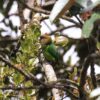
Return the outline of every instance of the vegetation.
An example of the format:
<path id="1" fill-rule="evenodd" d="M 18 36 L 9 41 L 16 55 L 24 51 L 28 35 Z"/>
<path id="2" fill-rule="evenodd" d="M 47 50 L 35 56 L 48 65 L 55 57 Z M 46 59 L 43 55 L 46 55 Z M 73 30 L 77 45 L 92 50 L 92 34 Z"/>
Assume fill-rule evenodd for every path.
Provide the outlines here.
<path id="1" fill-rule="evenodd" d="M 1 0 L 0 5 L 0 16 L 4 16 L 0 20 L 0 100 L 8 100 L 12 99 L 25 100 L 62 100 L 68 97 L 74 100 L 99 100 L 100 96 L 100 92 L 98 95 L 95 91 L 100 89 L 100 73 L 95 75 L 95 65 L 100 65 L 99 60 L 100 62 L 100 2 L 93 3 L 88 7 L 84 8 L 82 4 L 89 0 L 80 0 L 80 2 L 75 1 L 71 0 L 66 0 L 68 3 L 64 2 L 67 9 L 64 9 L 64 4 L 61 9 L 59 6 L 59 13 L 54 14 L 52 8 L 57 10 L 57 3 L 60 3 L 55 0 L 46 0 L 42 4 L 43 0 Z M 57 29 L 48 33 L 43 34 L 41 31 L 41 22 L 46 21 L 44 20 L 49 19 L 56 25 Z M 68 61 L 64 62 L 63 58 L 73 45 L 75 46 L 75 51 L 80 59 L 76 64 L 72 65 L 71 62 L 71 57 L 69 57 Z M 80 28 L 82 32 L 82 37 L 77 39 L 70 37 L 66 34 L 63 34 L 63 31 L 74 27 L 77 31 L 77 28 Z M 12 16 L 15 16 L 19 18 L 20 26 L 14 25 L 11 19 Z M 62 19 L 66 22 L 67 21 L 72 23 L 72 25 L 68 25 L 67 27 L 62 24 L 60 19 Z M 30 11 L 29 16 L 29 20 L 24 19 L 29 14 L 27 10 L 27 15 L 23 14 L 27 8 Z M 18 8 L 15 12 L 11 13 L 13 5 L 18 6 Z M 88 77 L 87 72 L 90 65 L 91 71 Z M 8 27 L 11 30 L 9 35 Z M 14 33 L 17 37 L 12 37 Z M 73 30 L 73 36 L 76 34 Z M 21 35 L 17 36 L 19 31 Z M 59 0 L 57 1 L 63 2 L 63 0 Z M 54 39 L 50 38 L 54 35 Z M 7 27 L 5 28 L 1 26 Z M 75 17 L 77 20 L 76 22 Z"/>

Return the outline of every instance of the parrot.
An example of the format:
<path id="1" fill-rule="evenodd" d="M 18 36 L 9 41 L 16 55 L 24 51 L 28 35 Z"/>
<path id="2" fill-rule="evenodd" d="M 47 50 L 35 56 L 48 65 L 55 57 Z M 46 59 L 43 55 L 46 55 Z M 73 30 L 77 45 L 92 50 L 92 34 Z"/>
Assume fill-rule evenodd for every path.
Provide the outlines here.
<path id="1" fill-rule="evenodd" d="M 56 62 L 54 63 L 59 62 L 60 58 L 60 55 L 58 51 L 57 50 L 56 46 L 52 41 L 51 36 L 49 34 L 45 34 L 45 35 L 40 36 L 40 40 L 42 47 L 43 53 L 46 60 L 50 62 Z"/>

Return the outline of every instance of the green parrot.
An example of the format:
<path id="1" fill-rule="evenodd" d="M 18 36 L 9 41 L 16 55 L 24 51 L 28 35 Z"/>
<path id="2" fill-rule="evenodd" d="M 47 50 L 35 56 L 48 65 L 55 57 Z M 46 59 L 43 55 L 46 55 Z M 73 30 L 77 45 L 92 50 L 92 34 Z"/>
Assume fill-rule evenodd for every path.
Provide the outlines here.
<path id="1" fill-rule="evenodd" d="M 43 34 L 40 38 L 41 43 L 43 52 L 44 55 L 46 60 L 52 62 L 58 62 L 60 60 L 60 56 L 59 52 L 58 52 L 56 47 L 54 43 L 52 41 L 50 35 L 46 34 L 44 36 Z"/>

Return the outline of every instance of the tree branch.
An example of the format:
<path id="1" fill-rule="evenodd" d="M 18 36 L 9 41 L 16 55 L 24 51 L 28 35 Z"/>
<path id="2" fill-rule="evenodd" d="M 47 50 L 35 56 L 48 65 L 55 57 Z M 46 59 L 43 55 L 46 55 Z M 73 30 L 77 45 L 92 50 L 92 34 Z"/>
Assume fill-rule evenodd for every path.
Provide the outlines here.
<path id="1" fill-rule="evenodd" d="M 43 68 L 47 78 L 48 83 L 52 82 L 53 81 L 57 81 L 57 78 L 53 68 L 53 66 L 51 66 L 48 62 L 44 62 L 43 64 Z M 60 93 L 59 95 L 59 90 L 54 88 L 52 90 L 53 95 L 55 99 L 56 100 L 60 100 L 61 98 Z"/>
<path id="2" fill-rule="evenodd" d="M 95 71 L 94 64 L 92 61 L 91 66 L 91 78 L 92 80 L 93 88 L 97 88 L 97 83 L 96 85 L 97 81 L 96 83 Z"/>
<path id="3" fill-rule="evenodd" d="M 20 0 L 18 2 L 22 4 L 27 8 L 35 12 L 46 14 L 50 14 L 50 12 L 46 10 L 41 9 L 38 7 L 31 7 L 26 4 Z"/>
<path id="4" fill-rule="evenodd" d="M 86 58 L 81 72 L 80 83 L 79 94 L 80 92 L 80 98 L 81 100 L 85 100 L 86 99 L 86 95 L 84 89 L 84 87 L 86 80 L 87 71 L 90 64 L 95 60 L 100 59 L 100 57 L 99 53 L 94 53 L 92 54 L 91 54 Z M 93 66 L 92 65 L 92 67 L 93 67 Z M 92 68 L 92 70 L 93 70 L 93 69 Z"/>

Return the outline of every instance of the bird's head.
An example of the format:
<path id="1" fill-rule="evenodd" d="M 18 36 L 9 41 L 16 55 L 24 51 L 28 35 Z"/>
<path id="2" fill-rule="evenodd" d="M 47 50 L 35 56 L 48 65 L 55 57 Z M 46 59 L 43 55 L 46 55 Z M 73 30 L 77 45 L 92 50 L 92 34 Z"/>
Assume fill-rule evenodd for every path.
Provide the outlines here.
<path id="1" fill-rule="evenodd" d="M 49 36 L 49 34 L 45 34 L 41 36 L 40 37 L 40 41 L 42 45 L 47 45 L 53 42 L 52 41 L 50 34 Z"/>

